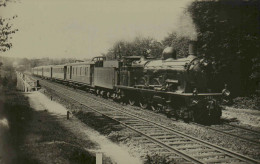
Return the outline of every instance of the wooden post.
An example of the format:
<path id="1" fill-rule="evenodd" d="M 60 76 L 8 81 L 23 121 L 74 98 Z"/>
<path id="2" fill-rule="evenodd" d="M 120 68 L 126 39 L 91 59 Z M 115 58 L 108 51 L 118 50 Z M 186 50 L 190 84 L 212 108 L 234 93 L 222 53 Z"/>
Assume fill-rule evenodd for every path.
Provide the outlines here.
<path id="1" fill-rule="evenodd" d="M 96 153 L 96 164 L 102 164 L 102 153 Z"/>
<path id="2" fill-rule="evenodd" d="M 68 121 L 69 117 L 70 112 L 68 110 L 67 112 L 67 119 Z"/>

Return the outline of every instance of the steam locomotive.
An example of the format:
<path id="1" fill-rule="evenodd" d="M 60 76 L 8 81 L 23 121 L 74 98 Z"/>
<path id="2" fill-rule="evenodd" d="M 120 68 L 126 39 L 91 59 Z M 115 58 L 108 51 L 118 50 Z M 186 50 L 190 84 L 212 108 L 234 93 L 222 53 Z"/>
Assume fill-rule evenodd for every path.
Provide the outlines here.
<path id="1" fill-rule="evenodd" d="M 148 59 L 138 56 L 129 56 L 119 60 L 108 60 L 104 57 L 95 57 L 89 62 L 79 62 L 62 65 L 55 65 L 35 67 L 32 70 L 33 75 L 57 81 L 61 83 L 86 90 L 106 98 L 111 98 L 115 100 L 133 105 L 138 105 L 142 108 L 166 113 L 169 116 L 195 121 L 219 120 L 223 111 L 220 106 L 220 102 L 226 99 L 230 94 L 226 85 L 223 90 L 211 85 L 212 78 L 210 78 L 205 71 L 207 64 L 203 59 L 196 57 L 193 41 L 189 46 L 189 56 L 177 59 L 176 52 L 172 47 L 168 47 L 163 51 L 161 59 Z"/>

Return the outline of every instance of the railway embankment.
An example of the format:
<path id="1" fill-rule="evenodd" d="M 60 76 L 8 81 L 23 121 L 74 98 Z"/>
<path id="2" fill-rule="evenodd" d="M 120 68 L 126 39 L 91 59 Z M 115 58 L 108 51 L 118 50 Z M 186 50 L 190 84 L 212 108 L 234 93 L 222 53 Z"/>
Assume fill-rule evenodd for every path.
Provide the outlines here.
<path id="1" fill-rule="evenodd" d="M 78 103 L 58 94 L 52 90 L 48 88 L 44 88 L 38 92 L 41 92 L 51 99 L 61 104 L 72 113 L 72 117 L 76 117 L 80 120 L 85 124 L 95 130 L 102 135 L 106 136 L 109 140 L 118 145 L 129 152 L 130 154 L 138 159 L 141 159 L 143 163 L 147 164 L 156 163 L 160 163 L 165 164 L 176 163 L 163 155 L 159 155 L 158 153 L 152 153 L 145 143 L 138 139 L 142 138 L 139 134 L 133 131 L 106 117 L 100 114 L 98 114 L 89 109 L 89 110 Z M 133 161 L 124 158 L 122 163 L 126 163 L 128 162 L 133 163 Z M 92 97 L 94 95 L 88 95 L 90 96 L 95 99 L 101 99 L 98 97 Z M 115 149 L 108 148 L 112 151 L 119 152 Z M 110 102 L 117 106 L 118 105 L 120 106 L 120 104 L 115 104 L 112 102 Z"/>
<path id="2" fill-rule="evenodd" d="M 0 163 L 9 164 L 14 164 L 19 163 L 23 164 L 52 163 L 78 163 L 87 164 L 96 163 L 96 153 L 100 151 L 100 143 L 97 142 L 97 137 L 101 142 L 100 136 L 86 127 L 80 127 L 80 121 L 67 120 L 66 113 L 66 109 L 58 107 L 48 102 L 50 100 L 45 97 L 40 97 L 39 93 L 35 92 L 20 92 L 16 90 L 16 76 L 5 76 L 0 78 Z M 111 159 L 105 155 L 103 157 L 103 162 L 108 164 L 112 163 Z M 79 135 L 81 134 L 82 130 L 93 135 Z M 10 71 L 9 74 L 11 75 L 15 72 Z"/>
<path id="3" fill-rule="evenodd" d="M 58 122 L 56 116 L 52 115 L 45 110 L 41 110 L 37 107 L 32 107 L 30 103 L 30 97 L 33 93 L 25 93 L 18 92 L 10 86 L 7 88 L 1 85 L 0 90 L 0 163 L 13 164 L 19 163 L 23 164 L 52 163 L 95 163 L 95 154 L 89 152 L 84 149 L 86 147 L 92 148 L 96 145 L 90 141 L 87 142 L 77 138 L 77 136 L 66 129 Z"/>
<path id="4" fill-rule="evenodd" d="M 145 110 L 141 110 L 137 107 L 128 106 L 124 106 L 122 109 L 137 115 L 162 124 L 169 127 L 174 128 L 192 136 L 194 136 L 201 139 L 228 149 L 259 160 L 259 145 L 254 145 L 251 143 L 243 141 L 234 137 L 228 136 L 224 134 L 219 134 L 215 132 L 199 126 L 192 124 L 185 123 L 181 121 L 177 121 L 173 119 L 166 118 L 166 116 L 149 111 Z M 134 152 L 139 152 L 141 155 L 143 150 L 148 151 L 150 150 L 144 148 L 141 142 L 136 142 L 131 139 L 136 137 L 134 134 L 130 134 L 128 130 L 124 132 L 124 129 L 119 125 L 108 122 L 106 120 L 102 115 L 94 116 L 81 105 L 68 99 L 64 96 L 59 95 L 55 94 L 52 90 L 45 90 L 49 97 L 53 96 L 53 98 L 63 104 L 69 109 L 80 119 L 87 124 L 94 127 L 99 131 L 105 135 L 107 135 L 117 142 L 122 143 L 128 145 L 134 149 Z M 122 108 L 122 104 L 119 104 L 109 100 L 103 99 L 87 93 L 81 94 L 89 97 L 108 104 L 118 108 Z M 102 122 L 103 120 L 104 125 L 98 127 L 97 122 Z M 72 88 L 68 90 L 73 90 Z M 102 121 L 97 121 L 101 119 Z M 159 157 L 161 161 L 161 157 L 159 156 Z"/>
<path id="5" fill-rule="evenodd" d="M 96 155 L 96 153 L 103 153 L 103 164 L 116 163 L 133 163 L 137 164 L 142 162 L 138 158 L 132 157 L 128 152 L 126 147 L 122 147 L 109 141 L 105 136 L 97 132 L 92 128 L 88 126 L 70 113 L 69 117 L 67 117 L 67 109 L 60 104 L 48 98 L 40 92 L 36 92 L 28 96 L 30 101 L 31 106 L 39 111 L 43 111 L 50 114 L 51 116 L 50 118 L 46 117 L 41 121 L 51 121 L 53 117 L 61 126 L 66 133 L 72 133 L 68 137 L 74 142 L 76 147 L 83 149 L 91 154 Z M 96 124 L 103 128 L 103 120 L 96 120 L 91 123 Z M 90 161 L 83 158 L 81 163 L 89 163 Z M 66 155 L 66 152 L 62 152 L 61 156 Z M 53 133 L 55 133 L 56 126 L 54 126 Z M 67 144 L 73 146 L 73 143 L 69 143 Z M 63 133 L 58 136 L 63 137 Z M 55 101 L 55 98 L 51 99 Z"/>

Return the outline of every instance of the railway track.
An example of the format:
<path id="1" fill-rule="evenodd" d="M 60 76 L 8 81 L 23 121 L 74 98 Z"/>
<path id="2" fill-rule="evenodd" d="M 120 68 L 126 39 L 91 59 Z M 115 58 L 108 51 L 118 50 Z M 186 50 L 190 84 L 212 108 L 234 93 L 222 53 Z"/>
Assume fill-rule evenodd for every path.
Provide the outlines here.
<path id="1" fill-rule="evenodd" d="M 238 138 L 241 140 L 255 144 L 259 145 L 260 147 L 260 132 L 249 129 L 234 125 L 226 123 L 221 124 L 219 125 L 215 125 L 207 126 L 195 123 L 192 123 L 198 126 L 203 127 L 207 129 L 209 129 L 221 134 L 228 135 L 233 137 Z"/>
<path id="2" fill-rule="evenodd" d="M 179 163 L 260 163 L 260 161 L 255 160 L 237 153 L 229 150 L 207 142 L 188 135 L 174 129 L 135 115 L 127 112 L 119 108 L 98 101 L 91 98 L 87 97 L 82 93 L 71 90 L 56 84 L 51 84 L 48 82 L 41 80 L 41 84 L 48 88 L 53 90 L 58 93 L 84 106 L 117 122 L 123 125 L 145 137 L 146 138 L 142 138 L 142 142 L 148 145 L 150 151 L 162 154 L 174 159 Z"/>

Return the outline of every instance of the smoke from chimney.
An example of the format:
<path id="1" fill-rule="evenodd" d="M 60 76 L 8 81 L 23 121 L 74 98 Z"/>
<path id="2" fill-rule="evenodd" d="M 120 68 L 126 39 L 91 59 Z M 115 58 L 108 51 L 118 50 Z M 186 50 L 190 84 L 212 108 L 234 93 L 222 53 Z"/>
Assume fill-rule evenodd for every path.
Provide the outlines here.
<path id="1" fill-rule="evenodd" d="M 179 20 L 176 27 L 174 28 L 174 32 L 176 32 L 178 36 L 190 38 L 188 39 L 193 40 L 197 40 L 197 34 L 196 27 L 189 12 L 188 11 L 184 9 L 180 14 L 179 16 Z M 192 0 L 190 2 L 186 4 L 186 7 L 188 7 L 192 1 Z"/>

